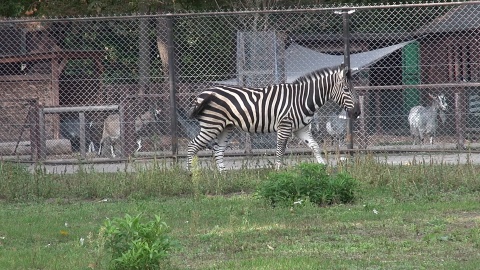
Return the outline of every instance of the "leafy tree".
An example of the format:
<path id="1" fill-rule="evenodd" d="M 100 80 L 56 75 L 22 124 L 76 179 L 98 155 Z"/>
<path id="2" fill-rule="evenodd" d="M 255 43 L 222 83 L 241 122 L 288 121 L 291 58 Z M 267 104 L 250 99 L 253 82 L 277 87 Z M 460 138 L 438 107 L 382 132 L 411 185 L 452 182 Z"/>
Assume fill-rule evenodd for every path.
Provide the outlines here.
<path id="1" fill-rule="evenodd" d="M 339 1 L 327 0 L 216 0 L 212 1 L 200 0 L 77 0 L 73 1 L 57 0 L 2 0 L 0 7 L 0 16 L 9 17 L 34 16 L 72 16 L 110 14 L 127 14 L 139 12 L 148 13 L 183 10 L 194 11 L 241 9 L 270 9 L 282 7 L 307 6 L 323 4 L 342 3 L 383 3 L 396 2 L 389 0 L 343 0 Z"/>
<path id="2" fill-rule="evenodd" d="M 0 16 L 7 17 L 16 17 L 28 15 L 32 15 L 33 10 L 37 8 L 36 6 L 37 0 L 3 0 L 1 5 L 0 6 Z"/>

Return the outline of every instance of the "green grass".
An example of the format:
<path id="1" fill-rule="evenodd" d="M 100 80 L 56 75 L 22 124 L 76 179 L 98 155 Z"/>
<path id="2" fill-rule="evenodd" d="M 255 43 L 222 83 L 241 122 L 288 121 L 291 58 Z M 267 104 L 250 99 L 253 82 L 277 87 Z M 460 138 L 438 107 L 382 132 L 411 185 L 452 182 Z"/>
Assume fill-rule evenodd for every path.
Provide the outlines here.
<path id="1" fill-rule="evenodd" d="M 255 189 L 270 170 L 243 170 L 220 175 L 213 171 L 201 171 L 196 183 L 183 171 L 160 169 L 133 174 L 121 172 L 117 174 L 99 174 L 87 172 L 70 175 L 56 176 L 39 172 L 37 176 L 49 184 L 41 184 L 18 168 L 3 164 L 0 173 L 2 201 L 0 205 L 0 269 L 106 269 L 109 255 L 101 248 L 98 233 L 106 218 L 123 217 L 126 213 L 133 215 L 144 213 L 149 216 L 159 215 L 171 228 L 170 236 L 179 242 L 180 248 L 172 252 L 171 263 L 173 269 L 477 269 L 480 262 L 480 167 L 471 164 L 457 165 L 418 163 L 407 166 L 391 166 L 375 162 L 369 156 L 328 170 L 333 171 L 347 171 L 361 183 L 356 201 L 352 204 L 336 204 L 324 207 L 307 204 L 275 208 L 254 196 Z M 22 186 L 29 190 L 22 191 Z"/>

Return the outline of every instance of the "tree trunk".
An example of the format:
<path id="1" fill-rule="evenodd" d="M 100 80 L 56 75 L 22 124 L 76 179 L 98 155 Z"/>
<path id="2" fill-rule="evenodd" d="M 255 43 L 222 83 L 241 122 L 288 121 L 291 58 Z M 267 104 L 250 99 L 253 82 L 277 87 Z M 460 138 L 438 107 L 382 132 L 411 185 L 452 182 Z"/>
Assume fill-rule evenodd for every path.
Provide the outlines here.
<path id="1" fill-rule="evenodd" d="M 167 18 L 165 17 L 159 17 L 157 20 L 157 46 L 158 50 L 162 63 L 162 71 L 164 76 L 167 77 L 169 76 L 168 51 L 168 37 Z"/>

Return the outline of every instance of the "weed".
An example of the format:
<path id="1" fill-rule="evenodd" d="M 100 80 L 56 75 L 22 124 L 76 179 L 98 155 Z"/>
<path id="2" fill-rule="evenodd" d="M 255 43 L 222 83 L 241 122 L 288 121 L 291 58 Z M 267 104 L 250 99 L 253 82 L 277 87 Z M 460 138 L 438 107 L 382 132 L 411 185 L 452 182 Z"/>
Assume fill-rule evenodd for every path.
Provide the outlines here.
<path id="1" fill-rule="evenodd" d="M 274 206 L 280 205 L 285 206 L 291 206 L 308 200 L 313 203 L 319 205 L 338 203 L 348 203 L 353 202 L 355 198 L 354 194 L 358 184 L 356 180 L 349 176 L 345 171 L 334 175 L 327 174 L 325 165 L 312 163 L 302 163 L 290 170 L 279 172 L 272 172 L 269 176 L 267 181 L 263 182 L 257 190 L 257 195 L 264 198 Z"/>
<path id="2" fill-rule="evenodd" d="M 0 187 L 0 199 L 13 200 L 21 196 L 21 192 L 23 188 L 27 185 L 31 177 L 27 170 L 23 167 L 19 165 L 8 162 L 2 162 L 0 165 L 0 177 L 2 184 Z"/>
<path id="3" fill-rule="evenodd" d="M 42 164 L 35 164 L 33 172 L 29 172 L 24 165 L 11 162 L 0 162 L 0 199 L 9 202 L 28 202 L 62 198 L 63 200 L 122 199 L 144 200 L 152 198 L 190 195 L 217 195 L 250 192 L 257 190 L 272 178 L 272 168 L 267 168 L 231 170 L 221 174 L 214 168 L 207 168 L 203 165 L 199 165 L 197 176 L 193 178 L 184 169 L 174 165 L 168 165 L 161 159 L 151 161 L 148 166 L 137 166 L 134 171 L 119 170 L 115 173 L 96 172 L 82 165 L 76 173 L 54 172 L 47 171 Z M 334 167 L 320 167 L 315 164 L 301 164 L 294 168 L 280 171 L 276 178 L 295 178 L 304 179 L 298 190 L 292 190 L 292 194 L 308 192 L 308 198 L 317 192 L 310 188 L 318 188 L 327 191 L 324 185 L 322 188 L 316 179 L 330 179 L 321 183 L 331 186 L 331 192 L 323 194 L 322 204 L 342 202 L 344 196 L 347 202 L 353 199 L 348 189 L 342 191 L 338 185 L 348 186 L 351 175 L 358 181 L 360 189 L 355 195 L 367 198 L 372 190 L 381 191 L 386 195 L 398 201 L 414 200 L 418 198 L 429 201 L 442 199 L 453 194 L 457 196 L 470 192 L 480 192 L 480 166 L 471 163 L 459 164 L 434 163 L 427 157 L 418 157 L 408 164 L 391 165 L 372 155 L 355 156 L 352 162 L 343 162 Z M 281 181 L 277 181 L 271 185 L 280 185 Z M 286 196 L 284 192 L 276 196 Z M 292 198 L 290 204 L 298 200 Z M 306 185 L 311 182 L 317 186 Z M 334 191 L 339 188 L 340 192 Z"/>
<path id="4" fill-rule="evenodd" d="M 105 237 L 105 246 L 110 252 L 112 256 L 111 269 L 160 269 L 168 264 L 169 253 L 176 244 L 168 235 L 169 229 L 165 222 L 163 222 L 159 216 L 155 216 L 155 220 L 149 221 L 145 223 L 141 221 L 143 214 L 139 214 L 133 217 L 127 214 L 123 219 L 119 218 L 108 220 L 105 223 L 102 235 Z"/>

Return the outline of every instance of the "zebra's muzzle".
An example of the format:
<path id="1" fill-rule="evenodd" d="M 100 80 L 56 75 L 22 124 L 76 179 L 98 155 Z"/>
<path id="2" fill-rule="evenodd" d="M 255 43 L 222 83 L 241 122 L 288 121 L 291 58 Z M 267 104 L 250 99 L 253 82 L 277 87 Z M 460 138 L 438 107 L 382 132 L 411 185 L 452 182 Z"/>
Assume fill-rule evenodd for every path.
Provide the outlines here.
<path id="1" fill-rule="evenodd" d="M 348 117 L 352 119 L 356 119 L 360 116 L 361 112 L 360 105 L 357 101 L 352 108 L 346 110 Z"/>

